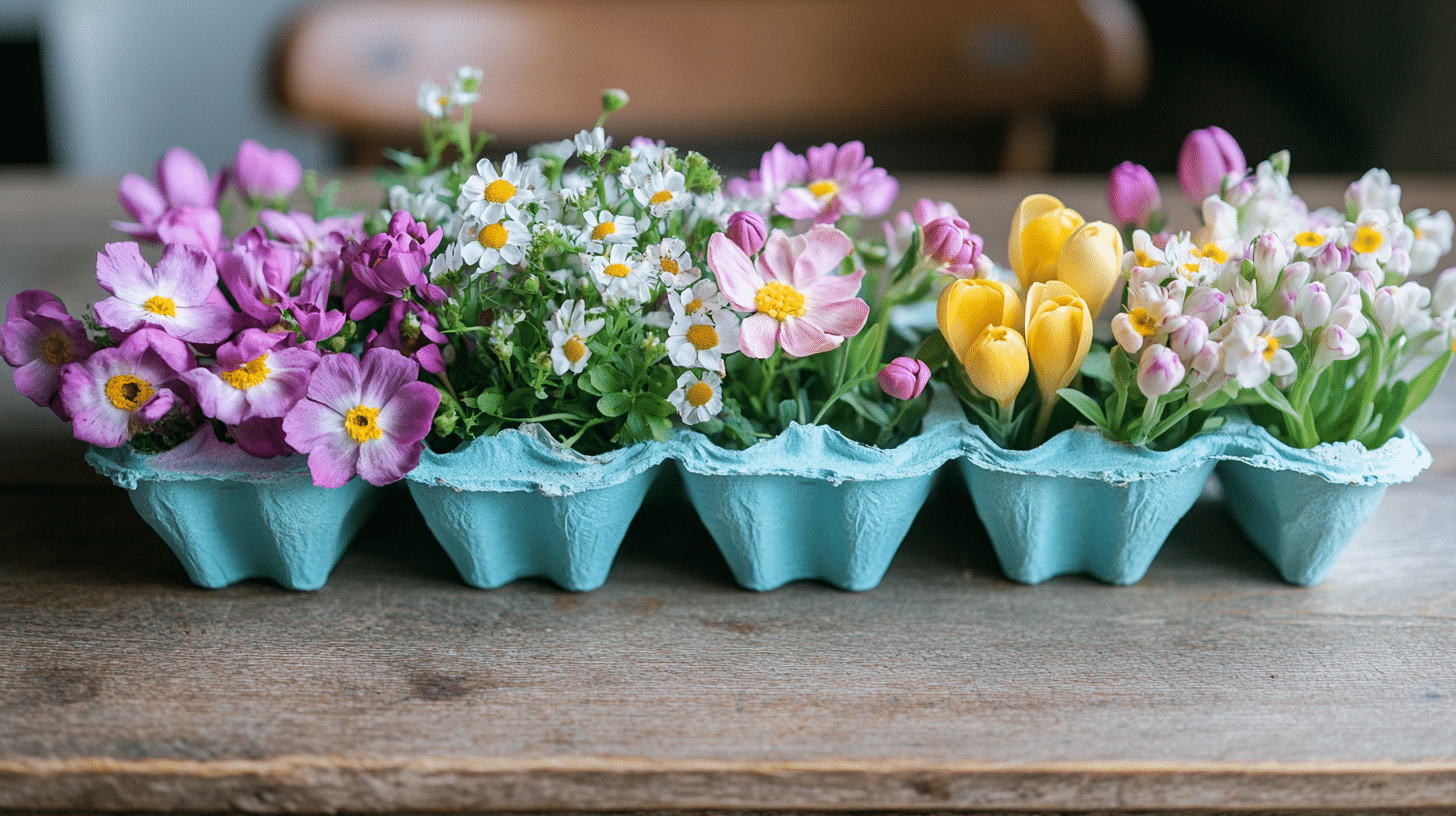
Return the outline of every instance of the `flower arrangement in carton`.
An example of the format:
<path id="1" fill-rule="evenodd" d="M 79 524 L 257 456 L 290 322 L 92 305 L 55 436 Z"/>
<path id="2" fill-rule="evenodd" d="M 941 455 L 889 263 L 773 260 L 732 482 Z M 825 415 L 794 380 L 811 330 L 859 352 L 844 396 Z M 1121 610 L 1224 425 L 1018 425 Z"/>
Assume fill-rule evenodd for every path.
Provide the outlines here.
<path id="1" fill-rule="evenodd" d="M 1429 273 L 1451 245 L 1452 219 L 1446 212 L 1400 211 L 1399 190 L 1382 170 L 1372 170 L 1348 188 L 1343 209 L 1310 209 L 1289 187 L 1287 153 L 1278 153 L 1249 172 L 1236 141 L 1218 127 L 1191 133 L 1179 159 L 1179 177 L 1185 193 L 1201 206 L 1203 226 L 1193 233 L 1165 233 L 1156 183 L 1145 169 L 1126 163 L 1112 172 L 1108 199 L 1128 238 L 1107 224 L 1090 224 L 1049 196 L 1027 197 L 1013 218 L 1010 259 L 1029 302 L 1023 318 L 1011 286 L 995 281 L 957 283 L 940 297 L 940 323 L 949 351 L 964 367 L 948 367 L 949 379 L 996 446 L 1034 448 L 1043 441 L 1057 401 L 1072 408 L 1053 429 L 1080 419 L 1096 427 L 1110 458 L 1126 458 L 1126 445 L 1146 462 L 1142 469 L 1095 465 L 1080 477 L 1119 523 L 1013 529 L 987 516 L 1041 517 L 1042 511 L 1005 508 L 1041 500 L 1034 489 L 1015 501 L 980 484 L 988 478 L 965 461 L 974 496 L 1010 575 L 1029 582 L 1084 569 L 1117 584 L 1139 579 L 1169 531 L 1192 503 L 1215 464 L 1240 524 L 1292 583 L 1317 583 L 1377 500 L 1383 485 L 1412 478 L 1430 459 L 1401 423 L 1433 390 L 1450 360 L 1456 272 L 1443 272 L 1434 293 L 1408 276 Z M 1091 318 L 1116 281 L 1126 283 L 1107 346 L 1092 342 Z M 1069 487 L 1046 472 L 1003 465 L 1049 495 Z M 1315 499 L 1349 483 L 1374 489 L 1372 500 Z M 1318 521 L 1302 517 L 1284 497 L 1330 510 Z M 1088 429 L 1073 429 L 1046 444 L 1067 444 Z M 1008 452 L 1004 462 L 1026 457 Z"/>

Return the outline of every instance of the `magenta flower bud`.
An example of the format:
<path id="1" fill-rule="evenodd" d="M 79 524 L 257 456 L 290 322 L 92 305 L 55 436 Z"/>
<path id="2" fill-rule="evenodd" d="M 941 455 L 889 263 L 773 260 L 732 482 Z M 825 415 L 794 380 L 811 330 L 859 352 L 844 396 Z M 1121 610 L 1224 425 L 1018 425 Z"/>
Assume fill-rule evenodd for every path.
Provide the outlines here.
<path id="1" fill-rule="evenodd" d="M 958 217 L 939 217 L 923 226 L 924 254 L 942 264 L 955 264 L 964 265 L 969 262 L 964 258 L 969 256 L 968 239 L 971 234 L 968 222 Z"/>
<path id="2" fill-rule="evenodd" d="M 1186 369 L 1178 354 L 1164 346 L 1155 344 L 1148 347 L 1143 353 L 1139 362 L 1137 381 L 1140 391 L 1149 399 L 1165 395 L 1182 382 L 1186 374 Z"/>
<path id="3" fill-rule="evenodd" d="M 1107 192 L 1110 209 L 1119 225 L 1133 224 L 1146 229 L 1153 214 L 1161 210 L 1162 205 L 1160 192 L 1153 176 L 1147 168 L 1126 160 L 1111 171 Z"/>
<path id="4" fill-rule="evenodd" d="M 1225 176 L 1231 174 L 1242 176 L 1247 170 L 1247 164 L 1241 148 L 1231 135 L 1217 126 L 1193 131 L 1186 139 L 1181 148 L 1178 161 L 1178 175 L 1181 188 L 1187 197 L 1195 203 L 1201 203 L 1207 196 L 1220 193 Z"/>
<path id="5" fill-rule="evenodd" d="M 767 224 L 761 215 L 752 211 L 737 211 L 729 217 L 726 230 L 726 235 L 748 255 L 756 254 L 764 245 L 768 234 Z"/>
<path id="6" fill-rule="evenodd" d="M 286 198 L 298 187 L 302 179 L 302 168 L 299 160 L 287 151 L 282 149 L 271 150 L 255 140 L 246 140 L 240 147 L 235 157 L 233 167 L 237 183 L 246 196 L 253 200 L 271 202 Z"/>
<path id="7" fill-rule="evenodd" d="M 900 400 L 910 400 L 920 395 L 928 384 L 931 374 L 929 367 L 924 362 L 914 358 L 902 356 L 894 359 L 882 369 L 877 378 L 880 386 L 885 393 Z"/>
<path id="8" fill-rule="evenodd" d="M 1182 324 L 1172 331 L 1169 337 L 1168 346 L 1187 365 L 1203 350 L 1209 339 L 1209 326 L 1201 320 L 1189 318 L 1184 318 Z"/>

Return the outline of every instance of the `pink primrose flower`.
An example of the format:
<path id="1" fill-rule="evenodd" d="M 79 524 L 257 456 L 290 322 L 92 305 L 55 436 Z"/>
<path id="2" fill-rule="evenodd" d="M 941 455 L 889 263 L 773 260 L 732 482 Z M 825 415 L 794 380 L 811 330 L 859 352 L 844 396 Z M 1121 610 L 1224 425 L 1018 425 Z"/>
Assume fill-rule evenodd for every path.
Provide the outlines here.
<path id="1" fill-rule="evenodd" d="M 260 228 L 254 227 L 237 237 L 231 250 L 221 254 L 218 264 L 218 274 L 222 283 L 241 311 L 258 328 L 270 328 L 278 324 L 282 309 L 290 299 L 290 289 L 294 275 L 302 268 L 303 253 L 296 248 L 269 240 Z"/>
<path id="2" fill-rule="evenodd" d="M 259 221 L 280 243 L 300 250 L 303 254 L 303 267 L 311 271 L 327 269 L 337 282 L 343 273 L 339 262 L 341 249 L 351 241 L 363 241 L 366 237 L 363 226 L 363 213 L 347 217 L 332 217 L 317 221 L 305 212 L 293 211 L 286 214 L 272 210 L 265 210 L 259 213 Z"/>
<path id="3" fill-rule="evenodd" d="M 97 282 L 112 296 L 94 305 L 94 311 L 99 322 L 106 327 L 129 332 L 144 326 L 155 326 L 184 341 L 202 343 L 218 343 L 233 334 L 235 314 L 218 287 L 218 276 L 212 258 L 197 248 L 176 244 L 167 246 L 154 269 L 142 258 L 137 243 L 109 243 L 97 259 Z"/>
<path id="4" fill-rule="evenodd" d="M 351 319 L 360 320 L 376 311 L 411 287 L 423 287 L 429 285 L 424 271 L 430 262 L 430 253 L 439 245 L 444 233 L 439 227 L 431 234 L 424 223 L 415 221 L 408 212 L 400 211 L 394 214 L 386 232 L 371 236 L 361 243 L 351 242 L 341 250 L 341 260 L 351 273 L 344 286 L 344 307 Z"/>
<path id="5" fill-rule="evenodd" d="M 708 261 L 722 292 L 737 311 L 751 313 L 740 326 L 740 349 L 749 357 L 768 358 L 780 344 L 789 355 L 801 357 L 837 348 L 845 338 L 859 333 L 867 319 L 870 307 L 857 296 L 864 269 L 845 275 L 836 274 L 840 264 L 853 250 L 851 238 L 829 225 L 816 225 L 803 235 L 789 237 L 777 229 L 769 237 L 755 263 L 728 237 L 718 232 L 709 240 Z"/>
<path id="6" fill-rule="evenodd" d="M 225 245 L 220 214 L 214 209 L 190 206 L 171 208 L 159 218 L 155 225 L 157 240 L 164 244 L 178 244 L 197 247 L 216 259 Z"/>
<path id="7" fill-rule="evenodd" d="M 417 380 L 419 366 L 393 349 L 375 348 L 365 351 L 362 361 L 348 354 L 328 354 L 315 369 L 304 398 L 283 419 L 286 443 L 306 455 L 315 485 L 337 488 L 356 475 L 375 486 L 395 482 L 416 466 L 441 396 L 433 386 Z"/>
<path id="8" fill-rule="evenodd" d="M 115 347 L 98 350 L 83 361 L 66 364 L 60 370 L 60 397 L 73 422 L 73 433 L 76 438 L 103 447 L 116 447 L 126 442 L 135 433 L 159 421 L 184 398 L 171 387 L 180 383 L 179 374 L 195 366 L 195 358 L 183 342 L 157 329 L 143 328 Z"/>
<path id="9" fill-rule="evenodd" d="M 181 375 L 191 387 L 205 416 L 236 426 L 254 417 L 277 418 L 284 416 L 306 393 L 310 374 L 319 362 L 318 352 L 302 347 L 280 348 L 292 335 L 251 328 L 245 330 L 234 340 L 217 348 L 216 365 L 191 369 Z"/>
<path id="10" fill-rule="evenodd" d="M 259 142 L 250 139 L 242 142 L 233 162 L 234 174 L 239 188 L 251 200 L 269 202 L 284 199 L 298 187 L 302 179 L 302 169 L 300 161 L 287 151 L 282 149 L 270 150 Z"/>
<path id="11" fill-rule="evenodd" d="M 7 304 L 3 335 L 3 354 L 5 361 L 15 368 L 13 376 L 17 390 L 40 406 L 49 407 L 63 419 L 69 419 L 59 398 L 60 368 L 68 363 L 83 361 L 95 350 L 81 321 L 69 315 L 60 300 L 50 293 L 39 290 L 27 290 L 17 294 Z"/>
<path id="12" fill-rule="evenodd" d="M 898 182 L 883 169 L 874 167 L 873 160 L 864 155 L 864 145 L 857 140 L 838 147 L 831 143 L 807 149 L 808 181 L 806 186 L 786 188 L 778 197 L 774 207 L 780 213 L 794 219 L 813 218 L 817 224 L 833 223 L 843 216 L 876 217 L 887 213 L 898 192 Z"/>
<path id="13" fill-rule="evenodd" d="M 135 223 L 115 221 L 113 227 L 140 240 L 158 241 L 157 225 L 167 211 L 181 206 L 214 210 L 227 179 L 224 172 L 210 178 L 203 163 L 195 155 L 180 147 L 174 147 L 166 152 L 156 166 L 154 182 L 133 173 L 124 177 L 118 188 L 118 199 L 123 208 L 135 219 Z"/>
<path id="14" fill-rule="evenodd" d="M 270 458 L 288 455 L 297 452 L 287 443 L 282 424 L 284 419 L 280 417 L 274 418 L 254 417 L 239 424 L 228 426 L 228 432 L 238 447 L 246 453 L 257 458 Z"/>

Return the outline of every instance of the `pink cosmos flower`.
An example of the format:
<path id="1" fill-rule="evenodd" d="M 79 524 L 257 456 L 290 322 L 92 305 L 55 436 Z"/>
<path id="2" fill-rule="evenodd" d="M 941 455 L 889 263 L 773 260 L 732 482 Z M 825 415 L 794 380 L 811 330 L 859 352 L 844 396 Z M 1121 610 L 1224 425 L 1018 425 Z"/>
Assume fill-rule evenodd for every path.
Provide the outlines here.
<path id="1" fill-rule="evenodd" d="M 365 352 L 362 361 L 348 354 L 328 354 L 314 371 L 305 398 L 287 413 L 282 424 L 288 445 L 307 455 L 314 484 L 326 487 L 340 487 L 356 474 L 372 484 L 381 485 L 397 481 L 417 464 L 441 397 L 433 386 L 417 380 L 419 365 L 391 349 L 375 348 Z"/>
<path id="2" fill-rule="evenodd" d="M 51 293 L 40 290 L 27 290 L 17 294 L 8 302 L 3 330 L 3 358 L 17 369 L 12 373 L 17 390 L 38 405 L 49 407 L 63 419 L 69 419 L 59 398 L 60 368 L 65 364 L 85 360 L 95 350 L 81 321 L 69 315 L 61 302 Z"/>
<path id="3" fill-rule="evenodd" d="M 298 187 L 302 179 L 302 168 L 299 160 L 287 151 L 282 149 L 270 150 L 259 142 L 250 139 L 243 142 L 239 148 L 233 163 L 234 172 L 238 186 L 250 200 L 269 202 L 284 199 Z"/>
<path id="4" fill-rule="evenodd" d="M 877 217 L 888 211 L 898 192 L 898 182 L 882 168 L 874 168 L 872 159 L 865 156 L 863 144 L 857 140 L 838 147 L 831 143 L 806 150 L 808 163 L 807 186 L 786 188 L 778 197 L 775 206 L 778 212 L 791 218 L 813 218 L 817 224 L 833 223 L 842 216 Z"/>
<path id="5" fill-rule="evenodd" d="M 84 361 L 67 364 L 60 369 L 60 397 L 73 422 L 73 433 L 76 438 L 103 447 L 116 447 L 127 441 L 135 433 L 161 420 L 184 397 L 171 388 L 179 382 L 179 374 L 194 367 L 196 360 L 183 342 L 157 329 L 144 328 L 129 337 L 117 347 L 98 350 Z"/>
<path id="6" fill-rule="evenodd" d="M 155 269 L 142 258 L 137 243 L 109 243 L 97 259 L 97 282 L 113 296 L 94 305 L 94 313 L 102 325 L 127 333 L 144 326 L 155 326 L 184 341 L 203 343 L 220 343 L 232 334 L 235 313 L 218 287 L 218 275 L 211 257 L 197 248 L 175 244 L 166 247 Z"/>
<path id="7" fill-rule="evenodd" d="M 218 347 L 216 354 L 217 365 L 192 369 L 181 375 L 194 391 L 204 414 L 230 425 L 237 425 L 255 417 L 276 418 L 284 416 L 306 393 L 310 374 L 319 361 L 319 353 L 303 347 L 279 348 L 292 335 L 251 328 L 241 333 L 235 340 Z"/>
<path id="8" fill-rule="evenodd" d="M 274 237 L 277 241 L 300 250 L 303 254 L 303 267 L 312 271 L 327 268 L 336 280 L 342 275 L 339 262 L 340 250 L 351 241 L 363 241 L 366 237 L 363 227 L 363 213 L 346 217 L 331 217 L 316 221 L 305 212 L 293 211 L 286 214 L 272 210 L 265 210 L 259 213 L 259 221 Z"/>
<path id="9" fill-rule="evenodd" d="M 755 263 L 728 237 L 718 232 L 709 240 L 708 261 L 722 292 L 736 309 L 749 314 L 740 327 L 740 349 L 751 358 L 768 358 L 779 344 L 791 356 L 802 357 L 836 348 L 848 337 L 856 335 L 863 327 L 869 312 L 868 304 L 857 296 L 864 269 L 845 275 L 834 274 L 853 248 L 849 236 L 829 225 L 816 225 L 803 235 L 789 237 L 777 229 L 769 237 Z"/>
<path id="10" fill-rule="evenodd" d="M 155 168 L 155 183 L 136 174 L 128 174 L 119 185 L 118 198 L 123 208 L 136 219 L 136 223 L 114 221 L 113 227 L 140 240 L 158 241 L 157 225 L 167 211 L 181 206 L 214 210 L 226 181 L 224 172 L 210 178 L 203 163 L 195 155 L 180 147 L 174 147 L 166 152 Z"/>
<path id="11" fill-rule="evenodd" d="M 790 185 L 803 184 L 807 181 L 808 163 L 804 157 L 794 153 L 781 142 L 776 144 L 761 157 L 760 169 L 750 172 L 748 179 L 729 179 L 726 185 L 726 193 L 733 198 L 772 201 Z"/>

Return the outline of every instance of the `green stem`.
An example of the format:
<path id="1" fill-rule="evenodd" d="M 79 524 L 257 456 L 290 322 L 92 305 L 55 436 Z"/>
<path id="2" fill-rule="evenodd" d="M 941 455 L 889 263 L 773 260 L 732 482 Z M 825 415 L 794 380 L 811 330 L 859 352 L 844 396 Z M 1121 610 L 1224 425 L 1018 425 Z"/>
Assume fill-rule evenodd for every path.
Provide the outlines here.
<path id="1" fill-rule="evenodd" d="M 812 424 L 818 425 L 832 405 L 852 390 L 862 384 L 874 379 L 876 375 L 872 374 L 866 374 L 855 378 L 837 388 L 826 401 L 815 417 Z"/>

